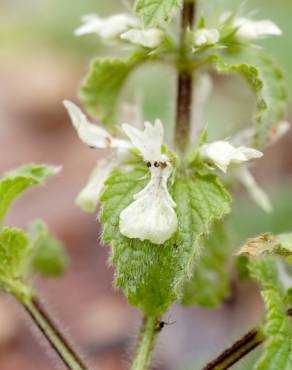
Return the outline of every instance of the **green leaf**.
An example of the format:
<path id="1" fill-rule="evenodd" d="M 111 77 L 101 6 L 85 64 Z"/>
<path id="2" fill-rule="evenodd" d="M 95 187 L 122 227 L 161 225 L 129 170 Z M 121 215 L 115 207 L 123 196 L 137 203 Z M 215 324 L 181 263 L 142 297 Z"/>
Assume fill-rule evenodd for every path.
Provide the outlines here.
<path id="1" fill-rule="evenodd" d="M 182 6 L 183 0 L 136 0 L 136 11 L 141 17 L 146 27 L 151 27 L 156 26 L 163 22 L 167 22 L 171 20 L 174 12 Z"/>
<path id="2" fill-rule="evenodd" d="M 212 174 L 203 174 L 197 173 L 186 178 L 177 179 L 172 187 L 169 183 L 169 188 L 177 205 L 176 209 L 179 225 L 176 234 L 169 240 L 162 245 L 155 245 L 149 242 L 143 242 L 137 239 L 128 239 L 119 233 L 119 216 L 122 210 L 133 201 L 133 196 L 145 186 L 149 180 L 149 170 L 144 166 L 127 173 L 114 171 L 106 183 L 104 192 L 101 198 L 102 207 L 100 219 L 103 224 L 103 241 L 112 245 L 112 261 L 116 267 L 116 285 L 123 289 L 130 303 L 140 308 L 149 315 L 160 315 L 180 296 L 183 284 L 191 275 L 193 263 L 199 252 L 197 245 L 200 238 L 208 232 L 214 221 L 221 219 L 230 209 L 230 196 L 219 182 L 217 177 Z"/>
<path id="3" fill-rule="evenodd" d="M 267 338 L 263 353 L 261 357 L 254 367 L 255 370 L 288 370 L 292 368 L 292 323 L 291 318 L 287 314 L 284 300 L 281 293 L 280 285 L 278 281 L 275 260 L 271 257 L 261 257 L 263 258 L 253 259 L 250 262 L 250 266 L 251 276 L 260 282 L 263 290 L 262 295 L 264 300 L 267 313 L 266 322 L 264 329 L 264 333 Z"/>
<path id="4" fill-rule="evenodd" d="M 203 245 L 199 262 L 194 264 L 192 278 L 184 285 L 184 294 L 182 303 L 186 305 L 191 305 L 196 304 L 203 307 L 209 308 L 213 308 L 220 305 L 223 301 L 230 294 L 228 264 L 229 260 L 230 250 L 223 223 L 219 223 L 215 225 L 209 238 L 202 243 Z"/>
<path id="5" fill-rule="evenodd" d="M 281 70 L 273 60 L 261 53 L 257 53 L 255 59 L 256 61 L 254 65 L 246 63 L 233 63 L 222 59 L 217 55 L 209 57 L 209 61 L 215 64 L 218 73 L 235 72 L 242 76 L 250 86 L 256 96 L 256 113 L 254 117 L 255 125 L 255 144 L 258 146 L 262 146 L 267 142 L 270 128 L 277 124 L 283 119 L 285 112 L 285 108 L 287 101 L 287 87 Z"/>
<path id="6" fill-rule="evenodd" d="M 146 56 L 145 52 L 141 51 L 134 54 L 126 60 L 120 59 L 97 59 L 93 61 L 90 71 L 83 84 L 80 93 L 88 111 L 91 115 L 96 116 L 101 120 L 103 124 L 113 124 L 115 120 L 117 103 L 119 99 L 120 94 L 125 82 L 133 70 L 141 63 L 145 60 Z"/>
<path id="7" fill-rule="evenodd" d="M 2 222 L 13 200 L 23 191 L 30 187 L 38 184 L 42 184 L 48 177 L 59 173 L 60 167 L 50 166 L 29 164 L 7 173 L 0 179 L 0 223 Z"/>
<path id="8" fill-rule="evenodd" d="M 281 298 L 277 291 L 273 290 L 268 290 L 261 293 L 264 299 L 267 312 L 267 321 L 264 332 L 268 338 L 267 344 L 265 345 L 264 352 L 262 356 L 255 366 L 255 370 L 290 370 L 292 367 L 292 324 L 291 317 L 288 317 L 285 307 Z"/>
<path id="9" fill-rule="evenodd" d="M 47 277 L 58 277 L 63 275 L 68 263 L 68 258 L 63 247 L 62 243 L 51 234 L 50 233 L 47 226 L 41 221 L 35 221 L 30 227 L 32 235 L 32 251 L 33 249 L 31 264 L 33 270 Z"/>
<path id="10" fill-rule="evenodd" d="M 280 256 L 286 259 L 286 261 L 292 264 L 292 233 L 288 233 L 284 234 L 274 235 L 270 233 L 265 233 L 253 238 L 248 240 L 241 248 L 239 252 L 240 255 L 245 255 L 251 257 L 258 257 L 264 255 L 275 255 Z"/>
<path id="11" fill-rule="evenodd" d="M 268 339 L 264 352 L 261 358 L 258 362 L 255 367 L 256 370 L 270 370 L 274 369 L 281 370 L 287 370 L 291 368 L 292 362 L 292 325 L 291 318 L 287 317 L 286 308 L 281 293 L 280 287 L 277 276 L 277 271 L 275 261 L 272 257 L 266 257 L 250 260 L 250 266 L 251 276 L 261 283 L 263 290 L 262 295 L 264 299 L 267 312 L 266 323 L 264 331 Z"/>
<path id="12" fill-rule="evenodd" d="M 26 275 L 31 254 L 31 250 L 29 240 L 26 234 L 21 229 L 4 227 L 0 233 L 0 287 L 7 292 L 11 292 L 19 297 L 27 296 L 29 289 L 23 282 L 22 278 Z"/>
<path id="13" fill-rule="evenodd" d="M 254 279 L 259 282 L 264 290 L 273 289 L 280 290 L 281 288 L 278 279 L 278 273 L 275 261 L 273 257 L 269 256 L 267 257 L 263 257 L 254 259 L 250 259 L 249 264 L 250 276 Z"/>

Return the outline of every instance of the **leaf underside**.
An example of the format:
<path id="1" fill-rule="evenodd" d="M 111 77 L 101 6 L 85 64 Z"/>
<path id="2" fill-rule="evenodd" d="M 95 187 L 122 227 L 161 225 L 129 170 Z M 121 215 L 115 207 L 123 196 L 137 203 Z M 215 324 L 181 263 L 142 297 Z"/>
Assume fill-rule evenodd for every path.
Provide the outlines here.
<path id="1" fill-rule="evenodd" d="M 43 183 L 49 176 L 55 175 L 59 171 L 59 167 L 41 165 L 37 165 L 29 164 L 7 173 L 0 180 L 0 223 L 2 222 L 12 202 L 18 195 L 29 187 Z"/>
<path id="2" fill-rule="evenodd" d="M 141 63 L 145 60 L 145 51 L 140 51 L 135 53 L 127 59 L 98 59 L 94 60 L 91 66 L 90 71 L 81 87 L 80 94 L 90 115 L 96 116 L 106 125 L 111 125 L 115 123 L 116 113 L 116 109 L 122 89 L 131 72 Z"/>
<path id="3" fill-rule="evenodd" d="M 271 127 L 278 124 L 283 118 L 285 114 L 285 108 L 287 101 L 287 88 L 283 74 L 281 70 L 278 66 L 272 59 L 261 53 L 256 54 L 255 64 L 242 63 L 238 62 L 234 63 L 221 59 L 218 55 L 211 56 L 210 60 L 215 64 L 216 68 L 219 73 L 236 72 L 245 79 L 255 94 L 256 98 L 256 112 L 254 117 L 255 127 L 255 145 L 259 147 L 264 146 L 269 137 L 269 131 Z"/>

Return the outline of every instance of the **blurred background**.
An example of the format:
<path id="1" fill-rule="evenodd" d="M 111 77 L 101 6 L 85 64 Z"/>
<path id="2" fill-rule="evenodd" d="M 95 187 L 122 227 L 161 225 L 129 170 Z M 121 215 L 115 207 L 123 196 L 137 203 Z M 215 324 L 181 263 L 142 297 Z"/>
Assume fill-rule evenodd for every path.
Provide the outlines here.
<path id="1" fill-rule="evenodd" d="M 60 164 L 64 169 L 58 177 L 49 181 L 46 186 L 28 192 L 17 201 L 8 218 L 9 224 L 25 227 L 32 219 L 41 218 L 48 223 L 55 234 L 63 240 L 71 262 L 64 276 L 57 280 L 36 278 L 35 283 L 50 311 L 58 318 L 66 332 L 79 346 L 93 369 L 112 370 L 127 369 L 128 356 L 137 331 L 140 315 L 135 309 L 129 306 L 121 293 L 112 288 L 113 268 L 107 264 L 108 249 L 99 244 L 100 228 L 93 215 L 85 215 L 74 204 L 74 199 L 83 185 L 100 154 L 88 148 L 79 141 L 62 106 L 62 100 L 66 98 L 78 102 L 77 92 L 92 57 L 106 54 L 117 55 L 122 51 L 117 48 L 105 48 L 94 35 L 75 39 L 72 32 L 80 23 L 80 15 L 95 12 L 105 16 L 125 9 L 128 1 L 110 0 L 105 1 L 91 0 L 0 0 L 0 145 L 1 149 L 0 164 L 1 173 L 28 162 Z M 166 326 L 160 336 L 156 354 L 155 369 L 181 370 L 197 369 L 260 321 L 263 309 L 255 285 L 235 282 L 232 294 L 222 307 L 212 310 L 174 306 L 165 321 L 177 321 L 174 325 Z M 230 228 L 235 248 L 246 239 L 262 231 L 282 232 L 292 230 L 292 154 L 292 131 L 273 147 L 269 148 L 253 169 L 259 182 L 271 197 L 275 210 L 269 216 L 256 207 L 241 190 L 236 198 Z M 54 370 L 53 363 L 62 368 L 49 350 L 45 341 L 36 333 L 27 317 L 13 300 L 0 295 L 0 370 Z M 237 128 L 249 125 L 254 101 L 247 87 L 238 79 L 213 76 L 213 92 L 205 110 L 205 119 L 213 138 L 231 136 Z M 142 96 L 144 114 L 147 119 L 159 117 L 171 128 L 174 114 L 173 102 L 175 77 L 173 71 L 159 67 L 148 67 L 133 75 L 123 95 L 123 99 L 127 104 Z M 290 0 L 251 0 L 245 3 L 248 11 L 256 9 L 258 19 L 270 18 L 278 24 L 284 33 L 284 37 L 267 40 L 262 43 L 269 52 L 277 58 L 285 70 L 290 92 L 292 84 L 291 20 L 292 4 Z M 238 6 L 241 1 L 203 1 L 206 12 L 212 16 L 217 12 Z M 234 369 L 250 368 L 253 359 L 251 355 L 244 364 L 236 365 Z"/>

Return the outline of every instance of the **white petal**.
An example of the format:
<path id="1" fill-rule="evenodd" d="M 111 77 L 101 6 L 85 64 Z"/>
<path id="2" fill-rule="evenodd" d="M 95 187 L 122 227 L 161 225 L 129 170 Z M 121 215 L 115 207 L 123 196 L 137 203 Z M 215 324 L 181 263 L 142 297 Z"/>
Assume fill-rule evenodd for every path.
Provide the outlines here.
<path id="1" fill-rule="evenodd" d="M 177 216 L 173 208 L 175 204 L 170 195 L 167 189 L 167 181 L 172 169 L 159 167 L 158 168 L 152 167 L 151 172 L 151 179 L 147 186 L 140 192 L 134 196 L 135 201 L 122 211 L 120 215 L 120 220 L 119 227 L 122 234 L 129 238 L 137 238 L 141 240 L 148 240 L 155 244 L 162 244 L 169 239 L 170 239 L 177 229 L 178 223 Z"/>
<path id="2" fill-rule="evenodd" d="M 86 185 L 81 191 L 76 199 L 76 203 L 83 211 L 91 213 L 95 212 L 98 204 L 99 199 L 104 187 L 105 182 L 111 173 L 113 169 L 117 168 L 120 164 L 120 163 L 129 158 L 129 153 L 127 150 L 119 149 L 107 158 L 99 160 L 96 166 L 92 172 Z"/>
<path id="3" fill-rule="evenodd" d="M 220 38 L 220 35 L 218 30 L 216 29 L 208 29 L 204 28 L 202 29 L 198 29 L 194 34 L 194 44 L 198 47 L 208 45 L 212 45 L 218 42 Z"/>
<path id="4" fill-rule="evenodd" d="M 80 36 L 86 34 L 93 33 L 98 34 L 101 38 L 106 39 L 110 39 L 119 37 L 122 33 L 133 27 L 139 27 L 140 22 L 137 18 L 127 14 L 117 14 L 106 18 L 102 18 L 97 15 L 91 15 L 82 17 L 83 24 L 75 31 L 75 35 Z"/>
<path id="5" fill-rule="evenodd" d="M 265 20 L 255 21 L 247 19 L 248 18 L 238 17 L 240 18 L 235 18 L 234 22 L 234 26 L 239 28 L 238 29 L 235 35 L 239 38 L 245 40 L 253 40 L 259 38 L 263 38 L 269 36 L 277 35 L 281 35 L 283 33 L 280 29 L 276 24 L 269 20 Z"/>
<path id="6" fill-rule="evenodd" d="M 262 188 L 258 185 L 255 179 L 252 174 L 247 167 L 248 166 L 242 166 L 236 170 L 235 174 L 238 180 L 244 185 L 247 190 L 249 194 L 256 204 L 266 212 L 268 213 L 272 212 L 272 205 L 269 198 Z"/>
<path id="7" fill-rule="evenodd" d="M 151 28 L 149 29 L 131 29 L 120 35 L 121 39 L 129 41 L 134 44 L 140 45 L 147 48 L 154 48 L 158 47 L 161 43 L 163 39 L 163 33 L 160 29 L 156 28 Z"/>
<path id="8" fill-rule="evenodd" d="M 76 203 L 84 212 L 92 213 L 96 211 L 97 206 L 100 195 L 103 189 L 104 183 L 107 178 L 110 174 L 113 169 L 117 166 L 117 162 L 115 157 L 111 157 L 98 161 L 96 166 L 90 176 L 87 184 L 81 191 L 76 199 Z"/>
<path id="9" fill-rule="evenodd" d="M 132 126 L 127 124 L 123 124 L 122 127 L 127 136 L 128 136 L 133 144 L 141 153 L 145 161 L 160 161 L 163 157 L 161 152 L 161 148 L 163 141 L 163 137 L 164 133 L 163 126 L 160 120 L 156 120 L 154 125 L 148 122 L 143 123 L 145 127 L 143 131 L 136 128 Z"/>
<path id="10" fill-rule="evenodd" d="M 63 102 L 70 116 L 73 125 L 77 132 L 80 139 L 85 143 L 91 147 L 102 149 L 103 148 L 116 148 L 121 147 L 126 148 L 130 148 L 131 144 L 125 140 L 121 140 L 113 138 L 107 131 L 100 127 L 89 122 L 87 118 L 77 105 L 69 101 L 66 100 Z"/>
<path id="11" fill-rule="evenodd" d="M 82 17 L 82 20 L 83 24 L 74 31 L 75 36 L 80 36 L 93 33 L 98 34 L 99 34 L 103 25 L 103 20 L 98 15 L 92 14 L 90 15 L 86 15 Z"/>
<path id="12" fill-rule="evenodd" d="M 263 154 L 261 151 L 251 148 L 243 146 L 241 146 L 237 149 L 246 157 L 246 160 L 262 158 Z"/>
<path id="13" fill-rule="evenodd" d="M 224 172 L 225 172 L 230 164 L 239 164 L 247 161 L 254 158 L 260 158 L 263 154 L 259 151 L 255 149 L 242 146 L 237 148 L 232 145 L 227 141 L 214 141 L 216 142 L 205 144 L 200 148 L 200 154 L 202 158 L 212 163 Z"/>

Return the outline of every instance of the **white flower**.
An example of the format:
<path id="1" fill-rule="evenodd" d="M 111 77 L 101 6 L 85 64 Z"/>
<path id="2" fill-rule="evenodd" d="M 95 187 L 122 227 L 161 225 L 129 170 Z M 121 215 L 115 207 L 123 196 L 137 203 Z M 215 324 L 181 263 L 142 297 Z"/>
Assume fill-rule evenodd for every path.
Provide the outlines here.
<path id="1" fill-rule="evenodd" d="M 269 20 L 261 20 L 257 21 L 251 20 L 247 18 L 242 17 L 238 17 L 234 19 L 233 26 L 237 28 L 236 37 L 242 40 L 253 40 L 270 36 L 278 35 L 282 35 L 282 31 L 276 24 Z"/>
<path id="2" fill-rule="evenodd" d="M 66 100 L 63 102 L 70 116 L 73 125 L 77 132 L 80 139 L 85 143 L 91 147 L 100 149 L 109 148 L 129 148 L 132 146 L 128 141 L 114 138 L 104 129 L 88 121 L 87 117 L 85 115 L 80 109 L 80 108 L 73 103 Z"/>
<path id="3" fill-rule="evenodd" d="M 254 158 L 259 158 L 263 156 L 263 153 L 255 149 L 242 146 L 237 148 L 235 147 L 227 141 L 216 141 L 211 143 L 203 145 L 200 149 L 200 154 L 202 158 L 213 164 L 217 167 L 224 172 L 226 172 L 229 165 L 232 164 L 238 164 L 242 163 Z"/>
<path id="4" fill-rule="evenodd" d="M 88 182 L 78 195 L 76 199 L 76 204 L 85 212 L 91 213 L 95 212 L 99 199 L 101 193 L 103 189 L 104 183 L 107 178 L 110 174 L 113 169 L 117 166 L 117 160 L 116 156 L 112 157 L 113 156 L 100 160 L 97 163 L 89 178 Z"/>
<path id="5" fill-rule="evenodd" d="M 150 170 L 151 178 L 145 189 L 134 195 L 134 201 L 121 212 L 119 225 L 121 233 L 130 238 L 137 238 L 141 240 L 148 240 L 155 244 L 162 244 L 174 234 L 177 228 L 178 223 L 177 216 L 174 210 L 176 206 L 167 189 L 167 181 L 172 172 L 172 166 L 167 156 L 162 154 L 161 150 L 163 139 L 163 127 L 160 120 L 156 120 L 154 125 L 145 121 L 145 129 L 142 131 L 126 124 L 122 125 L 124 130 L 131 140 L 134 146 L 140 151 Z"/>
<path id="6" fill-rule="evenodd" d="M 220 37 L 219 31 L 216 29 L 211 29 L 203 28 L 195 31 L 194 36 L 194 42 L 195 46 L 199 47 L 204 46 L 216 44 L 219 41 Z"/>
<path id="7" fill-rule="evenodd" d="M 129 29 L 140 26 L 140 22 L 137 18 L 127 14 L 118 14 L 104 18 L 94 14 L 90 15 L 83 16 L 82 19 L 83 24 L 75 30 L 75 35 L 80 36 L 93 33 L 99 35 L 103 39 L 113 39 L 118 37 Z"/>
<path id="8" fill-rule="evenodd" d="M 89 122 L 83 112 L 73 103 L 69 101 L 64 101 L 64 104 L 71 118 L 72 123 L 77 132 L 80 139 L 85 143 L 91 147 L 99 149 L 111 148 L 112 152 L 110 156 L 99 161 L 91 174 L 87 184 L 80 192 L 76 200 L 77 205 L 86 212 L 94 212 L 97 206 L 100 195 L 103 189 L 104 183 L 107 178 L 113 169 L 117 167 L 123 161 L 129 157 L 129 149 L 133 147 L 129 141 L 115 138 L 112 137 L 107 131 L 100 127 Z"/>
<path id="9" fill-rule="evenodd" d="M 151 28 L 147 29 L 131 29 L 120 35 L 121 39 L 129 41 L 134 44 L 140 45 L 147 48 L 155 48 L 159 46 L 162 42 L 163 40 L 164 34 L 160 29 L 156 28 Z"/>
<path id="10" fill-rule="evenodd" d="M 122 234 L 129 238 L 137 238 L 141 240 L 149 240 L 155 244 L 162 244 L 170 238 L 176 231 L 178 224 L 177 216 L 174 210 L 175 204 L 168 191 L 167 186 L 167 181 L 172 171 L 171 165 L 166 165 L 166 167 L 161 166 L 157 167 L 151 166 L 151 179 L 147 186 L 140 192 L 134 195 L 134 202 L 131 204 L 121 212 L 120 217 L 119 227 Z"/>
<path id="11" fill-rule="evenodd" d="M 265 212 L 270 213 L 272 212 L 272 205 L 268 196 L 264 191 L 257 183 L 255 179 L 250 171 L 247 166 L 241 166 L 235 170 L 235 177 L 244 185 L 248 192 L 250 196 L 258 206 L 264 210 Z"/>
<path id="12" fill-rule="evenodd" d="M 166 158 L 161 154 L 161 149 L 163 141 L 163 126 L 160 120 L 157 119 L 153 125 L 149 122 L 144 123 L 145 127 L 143 131 L 140 130 L 130 125 L 126 124 L 122 125 L 123 129 L 133 144 L 141 153 L 144 160 L 148 162 L 162 161 Z"/>

